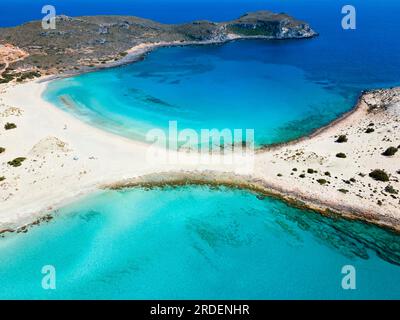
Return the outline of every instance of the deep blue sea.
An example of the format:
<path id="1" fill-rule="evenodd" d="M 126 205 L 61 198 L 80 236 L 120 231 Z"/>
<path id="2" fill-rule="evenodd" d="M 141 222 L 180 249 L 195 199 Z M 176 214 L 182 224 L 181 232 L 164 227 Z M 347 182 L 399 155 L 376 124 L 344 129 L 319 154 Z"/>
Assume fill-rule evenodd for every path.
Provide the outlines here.
<path id="1" fill-rule="evenodd" d="M 32 229 L 26 234 L 16 234 L 0 240 L 0 298 L 145 298 L 149 299 L 200 298 L 262 298 L 368 299 L 400 298 L 399 236 L 378 228 L 355 222 L 327 218 L 311 212 L 295 209 L 278 200 L 258 198 L 249 192 L 201 187 L 179 188 L 100 193 L 59 210 L 52 222 Z M 166 1 L 56 1 L 57 11 L 68 15 L 115 14 L 130 14 L 172 23 L 203 19 L 221 21 L 236 18 L 244 12 L 262 9 L 286 12 L 309 22 L 320 35 L 315 39 L 286 41 L 240 41 L 223 45 L 165 48 L 154 51 L 142 61 L 135 64 L 78 76 L 51 83 L 44 97 L 59 107 L 92 124 L 125 136 L 142 139 L 147 131 L 155 127 L 166 128 L 169 120 L 177 120 L 179 128 L 253 128 L 258 145 L 286 141 L 307 134 L 349 110 L 363 89 L 399 85 L 400 79 L 399 1 L 352 0 L 357 10 L 357 30 L 341 29 L 341 7 L 349 3 L 337 0 L 241 1 L 170 2 Z M 3 4 L 0 14 L 0 25 L 15 25 L 31 19 L 40 19 L 41 1 L 17 1 Z M 41 289 L 42 265 L 55 265 L 57 272 L 57 290 L 49 291 Z M 352 264 L 357 270 L 357 290 L 342 290 L 341 267 Z M 62 104 L 61 96 L 69 98 L 76 105 L 74 110 Z"/>

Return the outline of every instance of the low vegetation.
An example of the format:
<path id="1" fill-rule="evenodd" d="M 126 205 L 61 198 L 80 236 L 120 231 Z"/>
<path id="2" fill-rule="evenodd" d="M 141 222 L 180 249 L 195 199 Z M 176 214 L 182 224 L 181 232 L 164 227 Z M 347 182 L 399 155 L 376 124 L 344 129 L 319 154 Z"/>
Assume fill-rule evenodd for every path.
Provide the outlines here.
<path id="1" fill-rule="evenodd" d="M 9 165 L 14 167 L 18 167 L 22 165 L 22 161 L 23 162 L 27 159 L 23 157 L 18 157 L 13 160 L 8 162 Z"/>
<path id="2" fill-rule="evenodd" d="M 398 150 L 396 147 L 390 147 L 386 149 L 382 154 L 384 156 L 392 156 L 396 154 Z"/>
<path id="3" fill-rule="evenodd" d="M 344 143 L 348 142 L 348 139 L 346 135 L 340 135 L 335 142 L 340 143 Z"/>
<path id="4" fill-rule="evenodd" d="M 339 192 L 346 194 L 349 192 L 347 189 L 338 189 Z"/>
<path id="5" fill-rule="evenodd" d="M 318 179 L 317 182 L 322 185 L 325 185 L 327 182 L 327 180 L 323 179 Z"/>
<path id="6" fill-rule="evenodd" d="M 6 129 L 4 130 L 8 130 L 15 129 L 17 127 L 15 123 L 6 123 L 4 127 Z"/>
<path id="7" fill-rule="evenodd" d="M 3 84 L 11 82 L 14 78 L 14 76 L 11 76 L 13 75 L 7 73 L 3 73 L 1 76 L 3 77 L 1 78 L 0 79 L 0 84 Z"/>
<path id="8" fill-rule="evenodd" d="M 5 177 L 4 176 L 0 176 L 0 182 L 4 181 L 5 179 Z"/>
<path id="9" fill-rule="evenodd" d="M 41 77 L 41 74 L 39 72 L 35 71 L 29 71 L 24 73 L 16 74 L 17 78 L 16 80 L 17 82 L 21 82 L 26 80 L 28 79 L 32 79 Z"/>
<path id="10" fill-rule="evenodd" d="M 372 128 L 367 128 L 365 132 L 365 133 L 370 134 L 368 133 L 372 133 L 376 130 Z"/>
<path id="11" fill-rule="evenodd" d="M 5 152 L 6 149 L 2 147 L 0 147 L 0 154 Z"/>
<path id="12" fill-rule="evenodd" d="M 385 187 L 385 191 L 391 194 L 398 194 L 398 190 L 394 189 L 393 186 L 389 185 Z"/>
<path id="13" fill-rule="evenodd" d="M 377 181 L 380 181 L 385 182 L 389 181 L 389 175 L 383 170 L 379 169 L 375 169 L 370 173 L 369 174 L 370 177 Z"/>

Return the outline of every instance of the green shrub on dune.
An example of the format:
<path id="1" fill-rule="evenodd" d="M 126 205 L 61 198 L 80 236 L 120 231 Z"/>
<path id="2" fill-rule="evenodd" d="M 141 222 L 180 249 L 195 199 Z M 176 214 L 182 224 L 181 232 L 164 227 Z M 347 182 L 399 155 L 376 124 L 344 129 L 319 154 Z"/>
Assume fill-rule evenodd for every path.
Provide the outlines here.
<path id="1" fill-rule="evenodd" d="M 396 147 L 390 147 L 386 149 L 382 154 L 382 155 L 387 156 L 392 156 L 396 154 L 398 150 Z"/>
<path id="2" fill-rule="evenodd" d="M 15 129 L 17 127 L 15 123 L 6 123 L 4 127 L 6 129 L 4 130 L 8 130 Z"/>
<path id="3" fill-rule="evenodd" d="M 348 141 L 348 139 L 346 135 L 340 135 L 335 142 L 340 143 L 344 143 Z"/>
<path id="4" fill-rule="evenodd" d="M 389 185 L 385 187 L 385 191 L 391 194 L 397 194 L 399 193 L 398 190 L 394 189 L 393 186 Z"/>
<path id="5" fill-rule="evenodd" d="M 375 169 L 368 175 L 372 178 L 377 181 L 380 181 L 385 182 L 389 181 L 389 176 L 384 170 L 376 169 Z"/>
<path id="6" fill-rule="evenodd" d="M 23 162 L 27 159 L 23 157 L 18 157 L 13 160 L 8 162 L 9 165 L 14 167 L 18 167 L 22 165 L 22 161 Z"/>

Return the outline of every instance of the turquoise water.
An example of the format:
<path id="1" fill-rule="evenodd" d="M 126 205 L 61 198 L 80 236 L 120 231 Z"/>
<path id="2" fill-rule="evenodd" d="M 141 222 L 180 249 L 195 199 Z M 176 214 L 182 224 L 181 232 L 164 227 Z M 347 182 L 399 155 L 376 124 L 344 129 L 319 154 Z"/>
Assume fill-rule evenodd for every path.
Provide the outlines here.
<path id="1" fill-rule="evenodd" d="M 186 128 L 195 129 L 198 133 L 202 129 L 254 129 L 256 145 L 286 141 L 305 135 L 338 117 L 342 113 L 350 109 L 355 102 L 358 92 L 354 91 L 345 95 L 328 81 L 317 82 L 308 78 L 302 69 L 288 65 L 267 63 L 260 52 L 257 56 L 243 56 L 243 52 L 254 53 L 261 49 L 265 50 L 265 41 L 243 41 L 219 46 L 162 48 L 148 55 L 145 60 L 135 64 L 61 80 L 51 83 L 45 95 L 48 100 L 94 125 L 106 128 L 116 133 L 145 141 L 147 131 L 156 128 L 167 130 L 170 121 L 177 121 L 179 131 Z"/>
<path id="2" fill-rule="evenodd" d="M 355 222 L 325 218 L 315 213 L 291 208 L 278 200 L 260 199 L 245 191 L 188 187 L 162 190 L 135 190 L 97 194 L 58 211 L 57 218 L 26 233 L 9 235 L 0 241 L 0 298 L 137 298 L 156 299 L 193 298 L 260 299 L 275 298 L 400 299 L 400 237 L 379 228 Z M 290 140 L 308 133 L 332 120 L 353 106 L 362 89 L 399 85 L 400 70 L 399 1 L 353 0 L 357 10 L 357 31 L 343 31 L 340 26 L 342 1 L 338 0 L 278 1 L 274 0 L 225 2 L 205 1 L 174 2 L 159 0 L 155 6 L 146 1 L 117 0 L 118 4 L 98 1 L 62 1 L 57 8 L 69 15 L 111 13 L 139 15 L 169 23 L 199 19 L 226 20 L 235 18 L 246 11 L 265 9 L 287 12 L 307 21 L 321 34 L 318 38 L 298 41 L 241 41 L 218 46 L 167 48 L 156 50 L 139 63 L 53 82 L 45 94 L 45 98 L 86 122 L 125 136 L 143 140 L 146 132 L 154 127 L 167 128 L 169 120 L 178 120 L 178 128 L 254 128 L 257 145 Z M 8 4 L 0 14 L 2 24 L 12 25 L 32 17 L 40 18 L 41 0 L 31 1 L 21 0 L 25 6 Z M 57 290 L 48 292 L 41 288 L 41 267 L 54 264 L 57 272 Z M 346 291 L 341 288 L 341 267 L 353 264 L 357 272 L 357 290 Z M 21 15 L 7 14 L 7 10 Z"/>
<path id="3" fill-rule="evenodd" d="M 350 31 L 341 29 L 341 0 L 325 1 L 305 0 L 301 1 L 279 1 L 249 2 L 238 1 L 226 8 L 226 3 L 168 3 L 175 8 L 173 16 L 152 10 L 145 16 L 169 23 L 200 19 L 227 20 L 237 17 L 246 11 L 264 9 L 287 12 L 310 23 L 320 36 L 313 39 L 282 41 L 240 41 L 218 46 L 167 48 L 157 50 L 136 64 L 62 80 L 51 84 L 44 98 L 90 123 L 123 135 L 143 140 L 146 132 L 154 128 L 168 128 L 168 121 L 178 121 L 178 129 L 190 128 L 195 130 L 217 128 L 255 129 L 256 145 L 287 141 L 304 135 L 328 123 L 353 107 L 361 91 L 365 89 L 387 87 L 400 84 L 400 39 L 397 33 L 399 27 L 397 18 L 400 6 L 396 1 L 355 0 L 353 3 L 357 10 L 357 29 Z M 94 11 L 101 9 L 93 6 Z"/>
<path id="4" fill-rule="evenodd" d="M 324 218 L 318 214 L 289 207 L 280 201 L 268 198 L 262 199 L 246 191 L 197 187 L 185 187 L 147 190 L 141 189 L 102 192 L 58 211 L 55 220 L 31 229 L 28 233 L 10 235 L 0 241 L 0 273 L 1 283 L 0 298 L 28 298 L 41 299 L 76 298 L 195 299 L 206 298 L 210 299 L 319 298 L 345 299 L 362 298 L 400 298 L 400 268 L 393 263 L 400 264 L 400 244 L 396 236 L 378 228 L 354 222 Z M 52 264 L 56 269 L 56 291 L 41 289 L 41 267 Z M 344 265 L 353 265 L 356 269 L 356 290 L 344 291 L 341 286 L 342 277 L 341 270 Z"/>

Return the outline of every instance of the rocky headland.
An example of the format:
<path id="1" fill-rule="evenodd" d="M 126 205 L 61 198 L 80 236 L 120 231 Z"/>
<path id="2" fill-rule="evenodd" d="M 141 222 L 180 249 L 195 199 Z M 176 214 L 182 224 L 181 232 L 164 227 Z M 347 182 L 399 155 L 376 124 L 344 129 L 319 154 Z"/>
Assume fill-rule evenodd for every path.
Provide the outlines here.
<path id="1" fill-rule="evenodd" d="M 111 66 L 132 61 L 132 52 L 136 59 L 138 51 L 131 48 L 139 48 L 141 54 L 157 46 L 220 43 L 236 39 L 249 38 L 282 39 L 296 39 L 312 37 L 318 35 L 308 24 L 283 13 L 277 14 L 267 11 L 248 13 L 233 21 L 218 23 L 207 21 L 198 21 L 182 24 L 163 24 L 150 20 L 129 16 L 89 16 L 79 17 L 57 16 L 56 21 L 56 30 L 43 30 L 41 21 L 29 22 L 19 26 L 10 28 L 0 28 L 0 56 L 14 52 L 19 51 L 20 55 L 13 60 L 9 59 L 6 65 L 0 61 L 1 78 L 0 82 L 4 83 L 15 80 L 19 82 L 50 74 L 76 73 L 100 67 Z"/>

